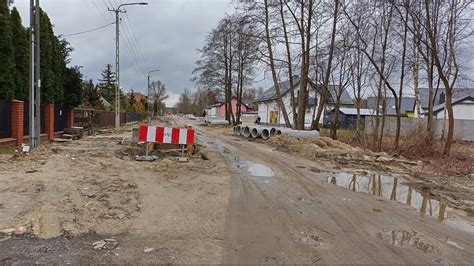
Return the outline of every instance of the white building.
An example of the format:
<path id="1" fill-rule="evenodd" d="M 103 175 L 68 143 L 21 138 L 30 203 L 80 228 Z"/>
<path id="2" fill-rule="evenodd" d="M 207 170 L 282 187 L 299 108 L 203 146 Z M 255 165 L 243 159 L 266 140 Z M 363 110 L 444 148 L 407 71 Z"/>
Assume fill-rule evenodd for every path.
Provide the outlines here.
<path id="1" fill-rule="evenodd" d="M 415 117 L 427 117 L 429 108 L 429 88 L 420 88 L 420 103 L 421 115 L 419 115 L 417 111 L 418 107 L 415 107 Z M 464 98 L 468 96 L 474 97 L 474 88 L 453 88 L 452 102 L 454 102 Z M 444 88 L 438 88 L 436 92 L 436 88 L 433 97 L 433 109 L 442 107 L 444 111 L 445 93 Z M 474 116 L 471 114 L 469 120 L 473 120 Z M 455 119 L 462 119 L 464 118 L 459 118 L 455 116 Z M 467 117 L 461 113 L 460 116 Z M 437 116 L 435 113 L 434 115 L 436 118 Z M 463 108 L 469 108 L 468 106 Z M 441 113 L 437 115 L 442 115 Z"/>
<path id="2" fill-rule="evenodd" d="M 474 97 L 470 96 L 465 96 L 465 97 L 454 99 L 452 99 L 452 107 L 453 111 L 454 119 L 461 120 L 474 120 Z M 445 107 L 445 103 L 443 103 L 433 107 L 433 114 L 435 118 L 442 119 L 447 118 L 447 113 Z"/>
<path id="3" fill-rule="evenodd" d="M 274 85 L 273 87 L 264 92 L 264 93 L 256 102 L 258 106 L 258 115 L 261 119 L 261 123 L 277 125 L 285 125 L 283 114 L 278 104 Z M 308 87 L 309 95 L 308 97 L 305 116 L 305 126 L 309 127 L 316 116 L 317 110 L 319 105 L 320 95 L 319 91 L 312 81 L 308 81 Z M 293 122 L 293 114 L 291 104 L 290 81 L 284 81 L 279 84 L 280 90 L 283 100 L 290 122 Z M 328 95 L 328 105 L 326 105 L 325 109 L 330 110 L 334 104 L 337 87 L 333 85 L 329 86 L 330 95 Z M 345 89 L 341 96 L 341 107 L 353 107 L 353 101 Z M 295 97 L 299 96 L 300 79 L 296 76 L 294 79 L 294 89 Z M 319 122 L 321 125 L 323 123 L 326 110 L 325 110 Z"/>

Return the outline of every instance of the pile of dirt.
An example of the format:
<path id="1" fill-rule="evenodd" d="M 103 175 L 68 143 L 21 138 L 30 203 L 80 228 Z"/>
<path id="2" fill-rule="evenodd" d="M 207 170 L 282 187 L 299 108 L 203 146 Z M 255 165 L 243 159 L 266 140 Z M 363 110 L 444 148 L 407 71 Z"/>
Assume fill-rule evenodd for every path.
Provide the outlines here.
<path id="1" fill-rule="evenodd" d="M 308 159 L 317 160 L 322 158 L 355 162 L 363 162 L 374 163 L 372 162 L 395 164 L 402 167 L 413 167 L 414 165 L 418 165 L 418 162 L 409 161 L 401 157 L 397 158 L 390 156 L 385 153 L 375 153 L 371 151 L 351 146 L 342 142 L 325 137 L 311 138 L 301 138 L 282 134 L 267 141 L 268 144 L 276 148 L 277 150 L 289 153 L 301 155 Z"/>

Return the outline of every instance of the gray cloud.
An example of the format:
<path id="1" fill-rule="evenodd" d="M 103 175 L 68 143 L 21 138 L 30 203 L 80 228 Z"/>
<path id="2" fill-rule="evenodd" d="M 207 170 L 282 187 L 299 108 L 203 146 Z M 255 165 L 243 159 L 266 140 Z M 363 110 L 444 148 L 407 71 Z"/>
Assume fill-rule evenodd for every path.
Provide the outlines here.
<path id="1" fill-rule="evenodd" d="M 227 12 L 232 11 L 228 0 L 148 0 L 149 6 L 133 6 L 127 7 L 127 14 L 122 14 L 121 32 L 121 86 L 128 90 L 146 92 L 146 83 L 145 72 L 157 68 L 162 71 L 153 74 L 153 78 L 162 80 L 167 86 L 171 93 L 180 93 L 185 87 L 193 89 L 195 85 L 189 81 L 194 62 L 199 58 L 196 49 L 202 46 L 205 36 Z M 107 6 L 123 3 L 136 2 L 125 0 L 42 0 L 41 6 L 48 14 L 54 26 L 55 34 L 69 34 L 99 27 L 108 23 L 114 22 L 114 13 L 107 11 Z M 115 25 L 89 33 L 66 38 L 75 49 L 72 55 L 72 64 L 83 66 L 82 70 L 86 77 L 96 80 L 100 77 L 100 72 L 106 63 L 115 64 Z M 20 10 L 24 25 L 29 24 L 29 1 L 23 0 L 17 0 L 14 5 Z"/>

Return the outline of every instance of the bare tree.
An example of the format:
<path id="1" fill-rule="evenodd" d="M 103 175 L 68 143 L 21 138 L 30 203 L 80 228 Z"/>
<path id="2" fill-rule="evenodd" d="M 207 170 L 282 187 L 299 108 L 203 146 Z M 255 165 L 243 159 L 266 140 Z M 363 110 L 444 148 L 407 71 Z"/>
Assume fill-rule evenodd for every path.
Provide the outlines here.
<path id="1" fill-rule="evenodd" d="M 158 80 L 159 81 L 154 81 L 150 83 L 150 97 L 153 103 L 153 112 L 158 115 L 162 115 L 163 113 L 163 109 L 162 109 L 164 101 L 170 96 L 167 94 L 165 85 L 160 81 Z"/>

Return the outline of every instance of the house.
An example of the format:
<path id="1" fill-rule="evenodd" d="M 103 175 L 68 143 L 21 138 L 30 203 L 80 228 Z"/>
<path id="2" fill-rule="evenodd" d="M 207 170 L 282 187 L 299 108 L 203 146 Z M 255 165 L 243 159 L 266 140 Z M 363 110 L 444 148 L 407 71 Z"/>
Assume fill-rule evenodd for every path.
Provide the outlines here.
<path id="1" fill-rule="evenodd" d="M 337 125 L 338 128 L 355 128 L 357 123 L 357 109 L 353 108 L 341 107 L 338 114 Z M 376 111 L 372 109 L 363 108 L 359 109 L 360 118 L 359 125 L 362 130 L 365 126 L 365 116 L 375 116 Z M 327 115 L 327 119 L 323 127 L 330 127 L 334 118 L 335 114 L 335 108 L 331 109 L 333 110 L 328 111 Z"/>
<path id="2" fill-rule="evenodd" d="M 224 118 L 225 116 L 226 110 L 225 99 L 224 97 L 218 97 L 215 103 L 209 106 L 205 109 L 206 115 L 207 117 L 211 117 Z M 244 100 L 242 100 L 241 107 L 240 106 L 241 113 L 245 113 L 252 110 L 252 101 Z M 235 116 L 237 112 L 237 107 L 238 103 L 237 98 L 233 97 L 231 100 L 231 105 L 232 111 L 234 115 Z"/>
<path id="3" fill-rule="evenodd" d="M 112 104 L 111 106 L 111 103 L 108 102 L 104 97 L 100 96 L 100 100 L 103 106 L 107 109 L 111 108 Z"/>
<path id="4" fill-rule="evenodd" d="M 415 108 L 415 116 L 427 117 L 429 109 L 429 88 L 420 88 L 420 104 L 421 114 L 417 114 L 417 108 Z M 468 96 L 474 97 L 474 88 L 453 88 L 452 103 L 454 100 L 458 100 Z M 438 88 L 436 95 L 432 95 L 434 96 L 433 102 L 434 102 L 433 106 L 444 105 L 445 99 L 445 92 L 444 88 Z M 432 92 L 435 93 L 436 89 Z"/>
<path id="5" fill-rule="evenodd" d="M 452 99 L 452 107 L 453 111 L 454 119 L 467 120 L 474 120 L 474 96 L 465 96 L 460 98 Z M 433 107 L 433 117 L 440 119 L 444 119 L 447 115 L 444 102 Z M 427 115 L 427 113 L 424 114 Z"/>
<path id="6" fill-rule="evenodd" d="M 400 110 L 401 116 L 408 117 L 414 117 L 415 115 L 415 108 L 416 102 L 415 98 L 411 97 L 402 97 L 401 106 Z M 389 97 L 385 98 L 386 103 L 385 110 L 385 115 L 388 116 L 397 116 L 396 107 L 396 102 L 394 97 Z M 368 97 L 367 102 L 367 106 L 369 109 L 376 110 L 377 108 L 377 97 Z M 380 104 L 379 108 L 380 112 L 381 114 L 382 112 L 382 108 L 384 107 Z"/>
<path id="7" fill-rule="evenodd" d="M 165 113 L 169 114 L 173 114 L 173 115 L 178 113 L 178 111 L 177 107 L 165 107 Z"/>
<path id="8" fill-rule="evenodd" d="M 277 101 L 275 86 L 274 86 L 264 92 L 264 93 L 256 102 L 258 106 L 258 115 L 261 119 L 261 123 L 281 125 L 285 124 L 284 118 Z M 309 80 L 308 85 L 308 89 L 309 93 L 307 101 L 307 106 L 305 116 L 305 126 L 310 126 L 313 120 L 316 115 L 319 104 L 320 94 L 320 87 L 316 86 L 315 83 Z M 290 82 L 288 80 L 283 82 L 279 83 L 280 90 L 284 104 L 290 120 L 291 122 L 293 117 L 291 103 Z M 330 106 L 334 106 L 338 87 L 334 85 L 329 85 L 329 92 L 328 103 L 324 109 L 330 109 Z M 346 90 L 344 90 L 341 95 L 341 107 L 353 107 L 354 105 L 353 101 Z M 300 81 L 300 77 L 294 76 L 294 88 L 293 88 L 296 98 L 299 93 Z M 324 115 L 322 115 L 319 123 L 323 125 Z"/>

